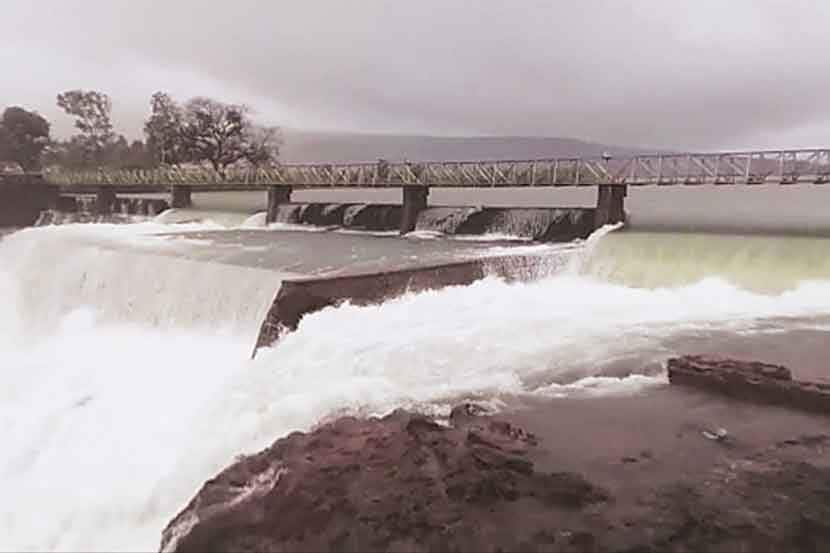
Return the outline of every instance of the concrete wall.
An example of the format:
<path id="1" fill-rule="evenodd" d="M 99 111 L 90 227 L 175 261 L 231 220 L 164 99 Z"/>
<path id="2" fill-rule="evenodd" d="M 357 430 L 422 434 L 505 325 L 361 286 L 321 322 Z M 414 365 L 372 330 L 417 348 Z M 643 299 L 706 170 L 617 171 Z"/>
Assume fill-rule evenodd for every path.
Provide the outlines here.
<path id="1" fill-rule="evenodd" d="M 254 350 L 271 345 L 287 332 L 295 330 L 304 315 L 347 301 L 359 305 L 379 304 L 386 300 L 411 292 L 417 292 L 457 285 L 468 285 L 487 276 L 496 276 L 513 280 L 531 280 L 545 275 L 535 271 L 541 264 L 539 255 L 490 257 L 402 270 L 394 270 L 343 276 L 288 280 L 284 281 L 262 325 Z"/>
<path id="2" fill-rule="evenodd" d="M 48 184 L 38 175 L 18 175 L 0 175 L 0 227 L 19 227 L 32 225 L 36 222 L 41 211 L 55 207 L 58 195 L 57 188 Z"/>

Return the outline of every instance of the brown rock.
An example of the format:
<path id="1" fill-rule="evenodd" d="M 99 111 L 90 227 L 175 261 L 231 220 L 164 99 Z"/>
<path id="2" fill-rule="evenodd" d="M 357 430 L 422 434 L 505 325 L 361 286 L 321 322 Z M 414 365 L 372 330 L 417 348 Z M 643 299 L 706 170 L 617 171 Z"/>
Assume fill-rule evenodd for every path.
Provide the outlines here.
<path id="1" fill-rule="evenodd" d="M 830 384 L 807 382 L 793 380 L 790 370 L 785 367 L 763 363 L 705 356 L 685 356 L 671 359 L 667 363 L 669 380 L 673 384 L 687 385 L 719 393 L 733 398 L 770 404 L 782 405 L 798 409 L 826 414 L 830 413 Z"/>
<path id="2" fill-rule="evenodd" d="M 162 551 L 426 551 L 566 550 L 584 547 L 591 534 L 566 532 L 561 527 L 589 506 L 607 501 L 606 493 L 575 473 L 537 473 L 527 454 L 537 445 L 534 437 L 508 423 L 476 415 L 474 408 L 455 410 L 452 425 L 446 427 L 424 417 L 400 411 L 381 419 L 360 420 L 346 417 L 307 434 L 294 433 L 260 453 L 242 459 L 205 484 L 194 499 L 165 529 L 162 540 Z"/>

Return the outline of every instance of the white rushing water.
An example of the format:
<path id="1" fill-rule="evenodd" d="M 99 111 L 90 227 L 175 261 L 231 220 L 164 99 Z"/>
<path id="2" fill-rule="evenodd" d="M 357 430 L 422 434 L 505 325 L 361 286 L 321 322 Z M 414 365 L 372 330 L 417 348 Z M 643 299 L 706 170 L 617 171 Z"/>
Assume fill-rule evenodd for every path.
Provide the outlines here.
<path id="1" fill-rule="evenodd" d="M 280 278 L 267 271 L 185 260 L 171 254 L 188 247 L 187 240 L 153 237 L 160 224 L 116 226 L 104 225 L 31 229 L 0 240 L 0 431 L 4 439 L 0 451 L 0 550 L 155 550 L 163 527 L 207 479 L 242 453 L 255 452 L 291 430 L 304 429 L 341 412 L 382 413 L 403 405 L 440 410 L 462 397 L 493 399 L 505 394 L 530 394 L 554 397 L 583 393 L 627 393 L 663 382 L 658 373 L 609 376 L 603 369 L 636 353 L 657 360 L 666 357 L 665 339 L 682 332 L 727 329 L 746 331 L 759 321 L 784 317 L 802 318 L 830 314 L 830 283 L 805 279 L 781 293 L 759 295 L 715 275 L 677 286 L 637 288 L 592 277 L 575 267 L 543 282 L 512 284 L 491 278 L 468 286 L 405 296 L 379 306 L 330 308 L 304 318 L 297 331 L 249 361 L 250 347 Z"/>

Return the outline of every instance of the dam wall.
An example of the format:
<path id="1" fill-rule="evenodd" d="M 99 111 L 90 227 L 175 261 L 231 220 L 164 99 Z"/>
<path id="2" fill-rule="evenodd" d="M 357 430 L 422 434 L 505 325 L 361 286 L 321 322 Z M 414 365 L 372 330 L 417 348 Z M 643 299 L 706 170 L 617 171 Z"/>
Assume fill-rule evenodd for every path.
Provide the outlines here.
<path id="1" fill-rule="evenodd" d="M 170 208 L 170 203 L 165 199 L 153 197 L 132 196 L 91 195 L 84 194 L 80 195 L 68 195 L 60 196 L 57 211 L 90 215 L 98 215 L 102 216 L 115 214 L 130 215 L 145 215 L 152 216 L 157 215 Z"/>
<path id="2" fill-rule="evenodd" d="M 412 231 L 424 231 L 452 235 L 487 236 L 546 242 L 562 242 L 587 238 L 595 228 L 597 210 L 593 208 L 567 207 L 501 207 L 469 206 L 432 206 L 424 208 L 414 215 Z M 384 203 L 342 202 L 288 202 L 273 206 L 265 220 L 271 224 L 302 225 L 327 228 L 331 227 L 370 232 L 396 232 L 400 229 L 405 210 L 404 206 Z M 88 195 L 60 196 L 32 221 L 39 225 L 94 222 L 129 222 L 132 215 L 155 216 L 171 207 L 167 200 L 155 197 Z"/>
<path id="3" fill-rule="evenodd" d="M 347 302 L 357 305 L 374 305 L 408 293 L 421 292 L 451 286 L 465 286 L 489 276 L 499 277 L 510 281 L 539 279 L 561 269 L 564 258 L 560 259 L 560 263 L 551 263 L 551 257 L 537 254 L 495 256 L 395 270 L 362 273 L 331 277 L 302 278 L 284 280 L 261 327 L 254 350 L 272 345 L 288 332 L 295 331 L 304 316 L 330 306 L 335 306 Z"/>
<path id="4" fill-rule="evenodd" d="M 589 236 L 594 229 L 595 208 L 540 208 L 510 207 L 454 206 L 436 206 L 426 208 L 418 213 L 414 223 L 414 231 L 432 231 L 452 235 L 500 235 L 547 242 L 568 241 Z M 365 203 L 336 203 L 309 202 L 281 204 L 277 207 L 274 222 L 295 225 L 330 226 L 369 231 L 397 231 L 400 227 L 404 209 L 400 205 Z"/>
<path id="5" fill-rule="evenodd" d="M 598 185 L 595 207 L 569 207 L 547 204 L 527 208 L 497 207 L 476 203 L 477 197 L 469 197 L 467 211 L 430 202 L 431 186 L 422 184 L 405 184 L 401 186 L 402 196 L 401 203 L 395 204 L 322 201 L 305 203 L 292 201 L 293 188 L 289 185 L 269 185 L 266 190 L 265 223 L 309 224 L 319 226 L 334 226 L 374 231 L 397 231 L 403 235 L 419 230 L 428 230 L 451 234 L 483 234 L 502 233 L 514 235 L 517 228 L 520 237 L 541 241 L 568 240 L 586 236 L 595 229 L 625 220 L 624 200 L 628 190 L 625 186 Z M 146 190 L 140 187 L 130 190 L 114 185 L 86 185 L 62 190 L 62 210 L 89 212 L 99 215 L 122 214 L 154 214 L 160 211 L 160 198 L 147 198 L 145 194 L 155 194 L 153 186 Z M 193 196 L 202 189 L 197 185 L 176 184 L 169 187 L 165 208 L 193 209 L 199 200 Z M 217 196 L 241 192 L 233 189 L 212 191 Z M 517 213 L 522 208 L 526 213 Z"/>
<path id="6" fill-rule="evenodd" d="M 4 174 L 0 176 L 0 227 L 20 227 L 34 225 L 43 210 L 57 207 L 58 197 L 57 187 L 49 184 L 39 175 Z"/>

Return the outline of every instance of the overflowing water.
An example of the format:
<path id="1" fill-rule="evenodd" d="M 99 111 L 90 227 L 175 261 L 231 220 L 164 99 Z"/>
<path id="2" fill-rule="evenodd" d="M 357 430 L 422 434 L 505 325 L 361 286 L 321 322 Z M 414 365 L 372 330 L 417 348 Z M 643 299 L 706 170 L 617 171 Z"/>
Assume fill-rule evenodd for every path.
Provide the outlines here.
<path id="1" fill-rule="evenodd" d="M 152 550 L 158 546 L 161 529 L 207 479 L 240 454 L 256 451 L 291 430 L 304 429 L 340 413 L 382 413 L 402 405 L 441 413 L 463 397 L 494 401 L 504 397 L 630 393 L 663 383 L 661 363 L 688 336 L 723 336 L 760 331 L 772 325 L 782 331 L 830 321 L 830 246 L 823 240 L 613 233 L 549 252 L 565 260 L 553 277 L 532 283 L 508 283 L 491 277 L 468 286 L 404 296 L 379 306 L 328 308 L 304 318 L 297 330 L 250 362 L 250 350 L 260 322 L 282 280 L 295 264 L 275 270 L 222 252 L 217 225 L 204 223 L 164 224 L 171 219 L 188 221 L 187 212 L 156 221 L 129 225 L 76 225 L 30 229 L 2 237 L 0 250 L 0 431 L 4 438 L 0 458 L 0 550 Z M 251 230 L 231 235 L 245 247 L 258 248 Z M 292 234 L 261 230 L 255 236 L 288 243 Z M 261 228 L 261 221 L 242 218 L 233 224 Z"/>
<path id="2" fill-rule="evenodd" d="M 508 237 L 513 240 L 566 241 L 587 237 L 593 227 L 593 210 L 576 208 L 508 208 L 473 206 L 444 206 L 440 207 L 429 207 L 418 214 L 415 231 L 422 234 L 457 235 L 462 237 L 493 236 Z M 274 222 L 282 228 L 293 228 L 300 225 L 308 225 L 317 229 L 326 228 L 339 228 L 366 231 L 397 231 L 400 226 L 402 208 L 398 205 L 361 203 L 291 203 L 277 206 Z M 250 220 L 250 224 L 265 225 L 265 213 L 260 213 Z"/>

